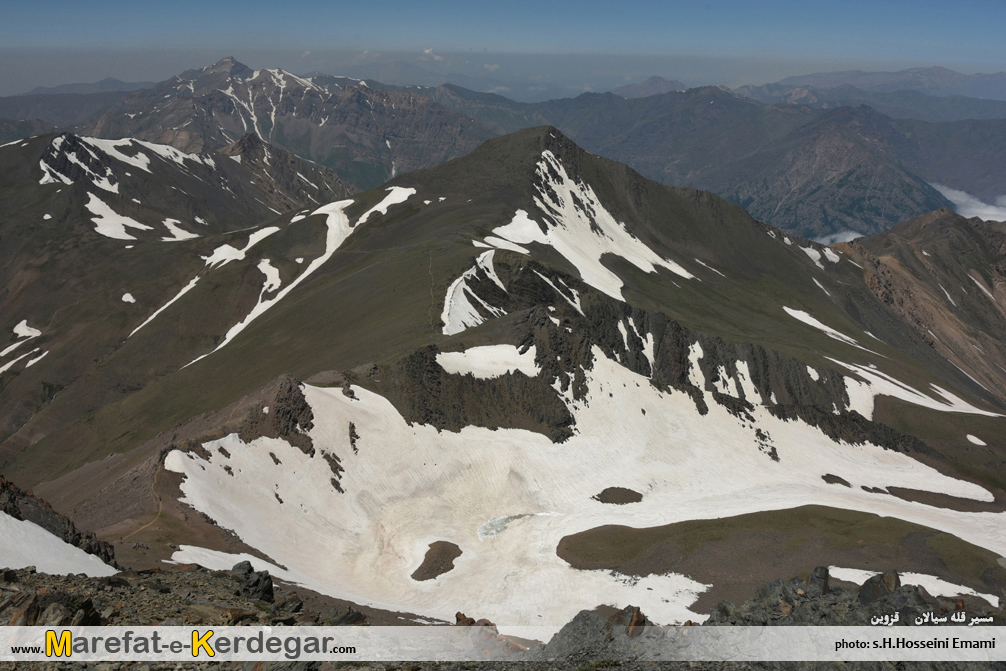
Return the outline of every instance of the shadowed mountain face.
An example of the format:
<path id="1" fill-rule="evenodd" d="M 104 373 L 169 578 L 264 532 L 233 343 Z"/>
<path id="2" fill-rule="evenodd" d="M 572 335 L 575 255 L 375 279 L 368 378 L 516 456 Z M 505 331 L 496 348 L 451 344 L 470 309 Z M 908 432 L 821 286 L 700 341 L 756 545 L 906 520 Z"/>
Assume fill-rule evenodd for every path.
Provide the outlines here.
<path id="1" fill-rule="evenodd" d="M 186 154 L 165 145 L 61 135 L 0 148 L 0 205 L 17 214 L 4 222 L 0 370 L 0 470 L 103 539 L 133 535 L 115 548 L 120 562 L 197 561 L 211 568 L 233 566 L 240 551 L 270 564 L 272 574 L 341 598 L 439 618 L 466 609 L 507 624 L 559 626 L 584 606 L 639 603 L 661 623 L 706 617 L 702 594 L 740 591 L 763 575 L 746 565 L 773 548 L 795 572 L 832 561 L 873 568 L 911 554 L 914 568 L 985 594 L 1006 586 L 1002 529 L 1006 375 L 1000 338 L 1006 255 L 999 228 L 941 212 L 846 247 L 825 247 L 758 222 L 740 207 L 706 191 L 661 185 L 620 164 L 587 152 L 549 125 L 493 139 L 461 158 L 401 176 L 376 189 L 315 204 L 320 176 L 251 134 L 215 153 Z M 559 543 L 587 531 L 600 536 L 604 557 Z M 298 209 L 276 215 L 265 185 L 274 183 Z M 690 122 L 728 112 L 697 98 Z M 422 569 L 434 548 L 447 549 L 432 581 Z M 934 278 L 959 303 L 938 306 Z M 293 180 L 314 182 L 300 196 L 286 191 Z M 633 492 L 616 506 L 602 492 Z M 695 572 L 714 557 L 719 573 Z"/>

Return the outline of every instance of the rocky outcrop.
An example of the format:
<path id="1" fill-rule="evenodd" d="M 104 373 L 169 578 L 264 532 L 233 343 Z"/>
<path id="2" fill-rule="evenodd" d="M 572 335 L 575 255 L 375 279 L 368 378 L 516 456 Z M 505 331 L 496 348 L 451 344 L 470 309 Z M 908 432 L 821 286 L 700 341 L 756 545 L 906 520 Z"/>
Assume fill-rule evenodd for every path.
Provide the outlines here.
<path id="1" fill-rule="evenodd" d="M 112 545 L 103 541 L 99 541 L 93 533 L 77 529 L 71 520 L 55 511 L 48 503 L 17 487 L 0 475 L 0 511 L 16 519 L 31 522 L 51 533 L 65 542 L 99 558 L 107 564 L 117 566 Z"/>
<path id="2" fill-rule="evenodd" d="M 950 599 L 931 596 L 924 588 L 913 585 L 902 585 L 897 572 L 891 571 L 873 576 L 861 586 L 851 589 L 837 588 L 831 585 L 827 567 L 818 567 L 806 582 L 798 578 L 786 581 L 781 579 L 764 586 L 740 606 L 725 601 L 716 606 L 704 626 L 723 626 L 730 625 L 763 626 L 783 625 L 794 626 L 869 626 L 874 618 L 897 613 L 899 626 L 910 626 L 927 612 L 941 616 L 967 609 L 968 617 L 992 617 L 995 625 L 1006 624 L 1006 611 L 1003 607 L 993 608 L 979 599 Z"/>
<path id="3" fill-rule="evenodd" d="M 249 562 L 242 562 L 229 571 L 211 571 L 197 565 L 181 565 L 137 571 L 127 570 L 106 578 L 89 578 L 83 575 L 56 576 L 38 573 L 34 569 L 4 570 L 0 575 L 0 625 L 51 626 L 224 624 L 229 625 L 359 625 L 367 623 L 365 615 L 353 609 L 314 611 L 307 608 L 298 593 L 285 588 L 275 589 L 269 572 L 255 572 Z"/>
<path id="4" fill-rule="evenodd" d="M 810 370 L 805 362 L 756 344 L 730 342 L 685 327 L 662 313 L 648 312 L 602 294 L 576 278 L 537 263 L 526 256 L 496 251 L 492 265 L 505 291 L 479 267 L 465 285 L 484 302 L 515 316 L 505 329 L 503 340 L 516 343 L 521 353 L 534 346 L 539 374 L 531 378 L 517 371 L 490 380 L 448 373 L 436 362 L 437 346 L 420 349 L 391 365 L 378 391 L 388 397 L 408 421 L 454 431 L 470 425 L 494 428 L 524 428 L 542 433 L 558 443 L 573 435 L 575 422 L 559 392 L 582 401 L 587 395 L 586 374 L 594 365 L 594 348 L 648 380 L 657 390 L 685 392 L 704 415 L 709 400 L 746 419 L 757 405 L 786 421 L 799 420 L 816 427 L 834 440 L 857 444 L 870 442 L 891 450 L 939 456 L 922 441 L 850 410 L 844 375 L 830 368 Z M 770 435 L 761 431 L 758 445 L 770 458 L 779 459 Z M 367 378 L 353 375 L 353 381 L 366 386 L 373 383 Z M 486 311 L 485 320 L 496 319 Z"/>
<path id="5" fill-rule="evenodd" d="M 282 438 L 305 453 L 313 456 L 316 452 L 311 437 L 306 433 L 313 428 L 313 413 L 303 394 L 299 381 L 289 376 L 283 376 L 275 384 L 274 399 L 271 404 L 264 404 L 249 414 L 239 431 L 239 437 L 246 443 L 259 437 Z"/>
<path id="6" fill-rule="evenodd" d="M 572 435 L 573 418 L 565 405 L 543 376 L 529 377 L 520 372 L 490 379 L 483 379 L 447 373 L 435 360 L 439 350 L 436 346 L 430 346 L 416 351 L 391 366 L 390 377 L 394 383 L 381 389 L 408 422 L 431 425 L 443 430 L 456 431 L 471 425 L 493 428 L 522 428 L 543 433 L 555 442 L 561 442 Z"/>

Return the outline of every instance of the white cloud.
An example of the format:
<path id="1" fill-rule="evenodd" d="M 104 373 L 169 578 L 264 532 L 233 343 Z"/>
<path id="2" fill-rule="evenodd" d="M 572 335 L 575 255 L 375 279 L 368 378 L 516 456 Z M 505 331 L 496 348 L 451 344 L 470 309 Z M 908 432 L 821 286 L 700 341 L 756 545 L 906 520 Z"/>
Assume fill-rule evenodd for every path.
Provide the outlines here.
<path id="1" fill-rule="evenodd" d="M 1006 196 L 997 197 L 995 204 L 988 204 L 963 191 L 950 188 L 936 183 L 930 185 L 954 204 L 954 208 L 957 213 L 965 217 L 978 217 L 984 220 L 1001 221 L 1006 221 Z"/>
<path id="2" fill-rule="evenodd" d="M 495 72 L 497 70 L 501 67 L 499 64 L 492 64 L 486 63 L 483 67 L 489 71 L 491 72 Z"/>
<path id="3" fill-rule="evenodd" d="M 863 236 L 861 234 L 853 231 L 841 231 L 828 235 L 814 238 L 814 241 L 825 245 L 829 245 L 843 242 L 847 242 Z"/>

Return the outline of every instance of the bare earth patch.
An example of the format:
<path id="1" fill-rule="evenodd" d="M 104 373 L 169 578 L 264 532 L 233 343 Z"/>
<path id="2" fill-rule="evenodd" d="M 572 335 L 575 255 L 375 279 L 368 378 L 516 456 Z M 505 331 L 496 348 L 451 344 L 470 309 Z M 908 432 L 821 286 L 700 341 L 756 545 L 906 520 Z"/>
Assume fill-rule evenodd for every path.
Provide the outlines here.
<path id="1" fill-rule="evenodd" d="M 620 505 L 642 502 L 643 495 L 633 490 L 621 487 L 608 487 L 592 498 L 602 503 Z"/>
<path id="2" fill-rule="evenodd" d="M 757 588 L 779 577 L 800 576 L 806 578 L 816 566 L 835 565 L 879 571 L 894 570 L 929 574 L 988 593 L 1006 586 L 1006 570 L 998 562 L 995 554 L 950 535 L 892 518 L 820 506 L 806 506 L 785 510 L 760 512 L 728 518 L 690 521 L 649 528 L 606 525 L 561 538 L 556 554 L 575 568 L 586 570 L 614 570 L 633 577 L 675 572 L 712 586 L 690 607 L 697 612 L 708 612 L 723 599 L 741 603 Z"/>
<path id="3" fill-rule="evenodd" d="M 436 541 L 431 543 L 422 564 L 411 576 L 415 581 L 423 581 L 433 579 L 440 575 L 446 573 L 454 568 L 454 560 L 463 554 L 461 550 L 456 544 L 446 541 Z"/>

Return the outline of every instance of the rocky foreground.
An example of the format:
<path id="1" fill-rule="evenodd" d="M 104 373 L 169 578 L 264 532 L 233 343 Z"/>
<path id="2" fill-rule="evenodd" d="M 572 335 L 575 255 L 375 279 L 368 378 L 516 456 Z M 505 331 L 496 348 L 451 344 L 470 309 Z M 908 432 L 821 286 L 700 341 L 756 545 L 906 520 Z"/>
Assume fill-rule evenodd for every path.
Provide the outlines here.
<path id="1" fill-rule="evenodd" d="M 367 617 L 354 610 L 311 612 L 295 591 L 275 587 L 268 572 L 255 572 L 247 561 L 228 571 L 212 571 L 196 565 L 177 566 L 161 570 L 125 571 L 107 578 L 89 578 L 83 575 L 53 576 L 26 569 L 0 571 L 0 625 L 194 625 L 368 626 Z M 638 609 L 631 606 L 607 616 L 597 611 L 582 611 L 546 644 L 528 647 L 489 633 L 489 645 L 515 651 L 513 662 L 427 663 L 296 662 L 167 663 L 0 663 L 0 671 L 29 668 L 116 671 L 123 670 L 152 671 L 213 668 L 256 671 L 278 669 L 330 671 L 341 668 L 416 671 L 432 669 L 538 670 L 551 669 L 687 669 L 917 669 L 924 670 L 1006 669 L 1006 662 L 989 665 L 939 662 L 925 663 L 660 663 L 637 661 L 646 654 L 647 637 L 640 635 L 653 624 Z M 806 581 L 797 578 L 769 583 L 738 607 L 728 601 L 718 605 L 703 626 L 759 625 L 778 626 L 814 625 L 869 626 L 873 618 L 899 613 L 899 624 L 908 625 L 926 613 L 946 615 L 965 611 L 969 617 L 992 617 L 992 626 L 1006 625 L 1006 597 L 996 609 L 977 599 L 949 599 L 931 596 L 922 587 L 902 585 L 895 571 L 876 576 L 855 589 L 832 585 L 827 568 L 817 568 Z M 457 626 L 494 625 L 457 613 Z"/>

